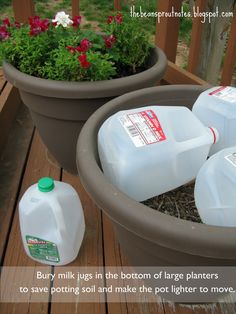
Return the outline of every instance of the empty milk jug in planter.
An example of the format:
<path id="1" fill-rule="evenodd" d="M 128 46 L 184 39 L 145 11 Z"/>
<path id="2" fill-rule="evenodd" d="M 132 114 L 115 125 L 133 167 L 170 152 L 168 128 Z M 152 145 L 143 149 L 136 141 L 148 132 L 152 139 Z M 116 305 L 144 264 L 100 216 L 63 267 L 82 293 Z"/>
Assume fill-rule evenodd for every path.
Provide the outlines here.
<path id="1" fill-rule="evenodd" d="M 236 87 L 214 87 L 210 89 L 203 92 L 198 98 L 193 107 L 193 112 L 201 121 L 204 125 L 214 127 L 218 130 L 219 134 L 219 140 L 217 144 L 213 146 L 210 151 L 210 155 L 211 155 L 225 148 L 230 147 L 236 145 Z"/>
<path id="2" fill-rule="evenodd" d="M 118 188 L 132 198 L 138 201 L 143 201 L 176 188 L 190 181 L 195 178 L 200 168 L 206 160 L 211 146 L 218 138 L 217 130 L 205 127 L 194 115 L 188 108 L 184 107 L 160 106 L 150 106 L 125 111 L 121 111 L 108 118 L 101 127 L 98 134 L 98 150 L 102 168 L 106 177 Z"/>
<path id="3" fill-rule="evenodd" d="M 236 227 L 236 146 L 223 150 L 212 156 L 203 166 L 197 175 L 195 187 L 195 202 L 201 218 L 203 222 L 210 225 Z"/>
<path id="4" fill-rule="evenodd" d="M 28 256 L 37 261 L 45 264 L 54 265 L 64 265 L 74 260 L 78 254 L 83 238 L 85 230 L 84 214 L 79 197 L 75 190 L 68 184 L 62 182 L 54 181 L 50 178 L 45 178 L 39 179 L 38 183 L 29 187 L 23 196 L 19 204 L 19 213 L 21 234 L 25 250 Z"/>

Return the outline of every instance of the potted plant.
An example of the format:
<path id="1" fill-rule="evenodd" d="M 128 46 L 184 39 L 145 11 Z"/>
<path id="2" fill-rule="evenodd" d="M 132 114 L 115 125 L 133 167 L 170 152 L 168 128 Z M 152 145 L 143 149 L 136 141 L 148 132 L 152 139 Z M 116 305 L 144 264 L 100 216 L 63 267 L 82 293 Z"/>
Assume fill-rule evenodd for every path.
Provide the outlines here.
<path id="1" fill-rule="evenodd" d="M 59 12 L 52 21 L 35 16 L 30 18 L 28 25 L 22 25 L 5 18 L 0 26 L 0 60 L 3 60 L 3 68 L 6 78 L 19 89 L 22 100 L 29 108 L 34 122 L 43 141 L 54 156 L 64 168 L 74 173 L 76 169 L 75 157 L 76 153 L 76 143 L 80 130 L 84 123 L 93 112 L 109 100 L 127 92 L 154 85 L 163 75 L 166 68 L 166 57 L 160 49 L 151 45 L 146 34 L 135 19 L 118 13 L 113 16 L 109 16 L 100 34 L 95 31 L 80 28 L 81 16 L 76 16 L 71 19 L 65 12 Z"/>
<path id="2" fill-rule="evenodd" d="M 77 162 L 79 175 L 86 190 L 102 210 L 110 217 L 122 248 L 134 266 L 201 266 L 205 265 L 220 266 L 236 266 L 236 228 L 211 226 L 178 218 L 162 213 L 131 199 L 110 183 L 101 170 L 98 156 L 97 139 L 98 130 L 107 118 L 118 111 L 152 105 L 185 106 L 191 109 L 199 94 L 208 87 L 183 85 L 164 86 L 148 88 L 135 92 L 128 93 L 113 100 L 100 108 L 89 118 L 80 134 L 77 146 Z"/>

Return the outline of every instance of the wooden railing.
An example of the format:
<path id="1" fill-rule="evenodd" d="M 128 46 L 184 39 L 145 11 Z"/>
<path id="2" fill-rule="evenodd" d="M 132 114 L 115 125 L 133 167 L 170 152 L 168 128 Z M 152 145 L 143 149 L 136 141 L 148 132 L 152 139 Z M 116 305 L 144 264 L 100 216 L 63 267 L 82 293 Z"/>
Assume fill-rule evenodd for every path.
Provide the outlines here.
<path id="1" fill-rule="evenodd" d="M 156 31 L 156 43 L 166 54 L 169 61 L 168 68 L 165 78 L 166 83 L 173 84 L 179 84 L 183 83 L 190 84 L 202 84 L 206 82 L 195 76 L 199 59 L 199 51 L 201 43 L 201 36 L 203 27 L 203 23 L 201 23 L 201 18 L 194 18 L 191 36 L 191 43 L 189 53 L 187 71 L 181 69 L 175 65 L 179 35 L 180 17 L 174 17 L 170 18 L 162 16 L 161 23 L 157 22 Z M 222 74 L 221 83 L 223 85 L 230 85 L 231 83 L 234 71 L 234 67 L 236 60 L 236 10 L 235 8 L 234 15 L 231 27 Z M 28 20 L 28 17 L 34 15 L 35 12 L 33 0 L 12 0 L 15 19 L 20 22 L 24 22 Z M 159 0 L 157 6 L 157 11 L 162 12 L 171 12 L 173 7 L 176 13 L 181 10 L 182 0 Z M 80 8 L 80 0 L 72 0 L 71 3 L 72 11 L 72 15 L 79 14 Z M 200 12 L 204 11 L 207 0 L 196 0 L 195 6 L 198 7 Z M 119 11 L 121 8 L 121 0 L 114 0 L 114 10 Z"/>

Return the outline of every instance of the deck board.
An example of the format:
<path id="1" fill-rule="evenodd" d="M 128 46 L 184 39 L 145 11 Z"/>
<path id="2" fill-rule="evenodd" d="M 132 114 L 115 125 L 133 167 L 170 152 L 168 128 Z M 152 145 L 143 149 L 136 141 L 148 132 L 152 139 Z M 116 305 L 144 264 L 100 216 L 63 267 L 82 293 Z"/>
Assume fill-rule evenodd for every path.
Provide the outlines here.
<path id="1" fill-rule="evenodd" d="M 39 178 L 43 176 L 51 176 L 56 179 L 60 180 L 60 167 L 54 162 L 52 163 L 48 161 L 48 156 L 47 151 L 41 141 L 36 131 L 34 136 L 25 171 L 22 182 L 19 196 L 18 201 L 28 187 L 38 181 Z M 9 238 L 3 265 L 6 266 L 32 266 L 30 267 L 40 266 L 40 264 L 27 257 L 24 251 L 20 235 L 19 219 L 18 210 L 15 210 L 10 236 Z M 0 308 L 0 312 L 3 313 L 25 314 L 32 313 L 48 314 L 49 303 L 43 303 L 42 304 L 36 303 L 28 303 L 15 304 L 3 303 Z M 52 268 L 48 265 L 48 272 Z M 48 282 L 48 286 L 51 284 Z"/>
<path id="2" fill-rule="evenodd" d="M 42 143 L 37 132 L 35 132 L 32 140 L 33 128 L 32 123 L 26 124 L 20 124 L 24 120 L 19 119 L 19 124 L 13 133 L 12 138 L 9 143 L 14 140 L 14 136 L 19 135 L 15 145 L 10 144 L 15 150 L 15 154 L 11 150 L 4 153 L 0 171 L 1 189 L 4 185 L 6 190 L 0 190 L 0 243 L 7 243 L 0 246 L 0 252 L 6 253 L 3 260 L 3 266 L 30 266 L 35 267 L 40 265 L 27 257 L 23 249 L 20 233 L 17 205 L 20 198 L 27 188 L 38 180 L 41 176 L 51 176 L 57 180 L 61 180 L 70 184 L 76 189 L 80 196 L 84 210 L 86 223 L 86 234 L 79 254 L 75 261 L 70 264 L 71 267 L 92 266 L 107 266 L 119 267 L 128 266 L 129 262 L 123 254 L 115 235 L 112 225 L 108 217 L 97 208 L 84 190 L 80 182 L 78 177 L 61 170 L 57 163 Z M 109 302 L 109 296 L 107 296 L 107 304 L 103 303 L 81 303 L 77 302 L 71 303 L 30 303 L 0 304 L 0 313 L 9 314 L 35 314 L 37 313 L 44 314 L 143 314 L 219 314 L 236 313 L 236 308 L 235 304 L 184 305 L 170 303 L 163 303 L 161 299 L 156 303 L 152 302 L 136 303 L 127 303 L 124 295 L 120 295 L 120 302 L 115 303 Z M 53 267 L 48 266 L 49 271 L 59 272 L 61 267 Z M 24 130 L 24 132 L 20 134 L 19 129 Z M 11 159 L 10 165 L 6 162 Z M 58 281 L 54 281 L 55 286 Z"/>
<path id="3" fill-rule="evenodd" d="M 101 214 L 100 212 L 85 192 L 80 182 L 78 177 L 70 174 L 63 170 L 62 181 L 71 184 L 79 194 L 83 208 L 85 217 L 86 230 L 85 237 L 76 260 L 68 265 L 72 267 L 95 266 L 104 266 L 103 254 L 102 233 Z M 94 314 L 105 314 L 106 312 L 105 304 L 103 303 L 61 303 L 52 303 L 51 310 L 51 314 L 65 314 L 76 313 L 85 314 L 89 313 Z M 59 273 L 62 267 L 55 267 L 55 273 Z M 54 284 L 57 285 L 57 280 L 55 280 Z M 52 302 L 54 299 L 52 297 Z"/>
<path id="4" fill-rule="evenodd" d="M 7 81 L 6 80 L 3 74 L 3 72 L 1 68 L 0 69 L 0 95 Z"/>
<path id="5" fill-rule="evenodd" d="M 105 265 L 108 266 L 117 266 L 115 267 L 129 266 L 129 263 L 121 251 L 115 235 L 113 228 L 109 219 L 106 215 L 103 215 L 104 237 L 104 243 Z M 147 313 L 164 314 L 163 306 L 160 299 L 160 303 L 147 303 L 152 300 L 147 299 L 147 302 L 143 303 L 109 303 L 109 297 L 108 300 L 108 314 L 119 313 L 138 314 Z"/>
<path id="6" fill-rule="evenodd" d="M 20 186 L 21 178 L 23 173 L 28 151 L 30 147 L 31 140 L 33 132 L 33 125 L 29 116 L 29 114 L 26 108 L 22 107 L 18 115 L 15 123 L 11 130 L 6 147 L 0 159 L 0 212 L 0 258 L 2 264 L 3 255 L 12 221 L 12 217 L 14 212 L 18 191 Z"/>

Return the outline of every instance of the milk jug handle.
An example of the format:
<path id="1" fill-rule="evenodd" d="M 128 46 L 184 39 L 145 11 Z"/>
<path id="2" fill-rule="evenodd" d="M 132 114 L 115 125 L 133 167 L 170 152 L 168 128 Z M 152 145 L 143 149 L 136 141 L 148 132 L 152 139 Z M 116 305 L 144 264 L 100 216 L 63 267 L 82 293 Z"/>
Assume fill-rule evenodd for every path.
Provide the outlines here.
<path id="1" fill-rule="evenodd" d="M 50 205 L 51 205 L 52 210 L 53 210 L 56 223 L 57 227 L 61 232 L 65 233 L 66 229 L 64 217 L 63 213 L 62 208 L 57 198 L 54 198 Z"/>

